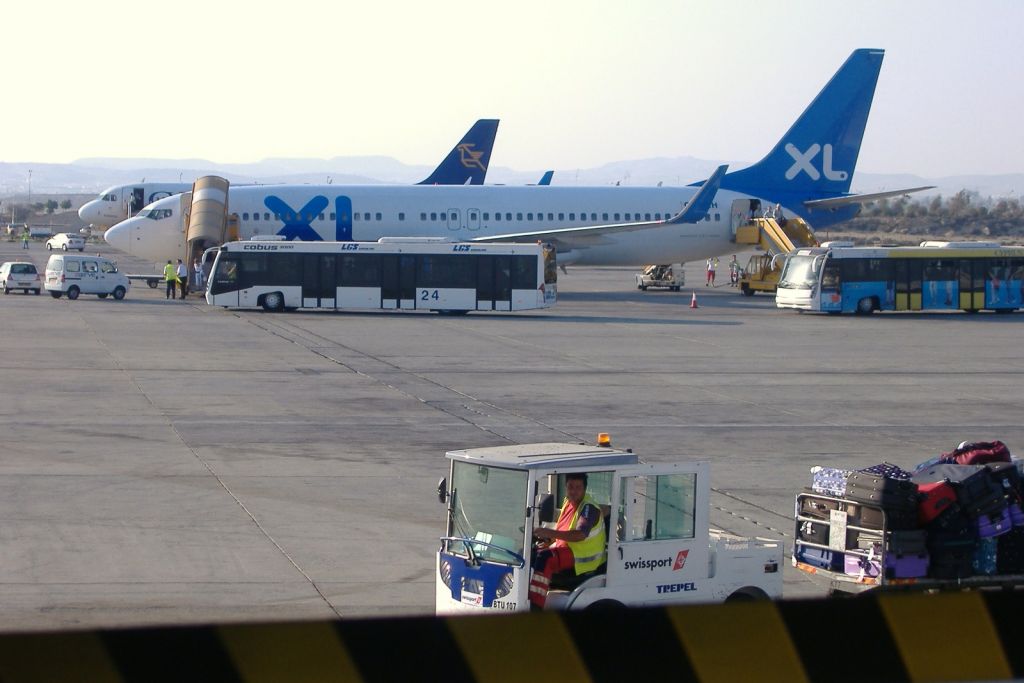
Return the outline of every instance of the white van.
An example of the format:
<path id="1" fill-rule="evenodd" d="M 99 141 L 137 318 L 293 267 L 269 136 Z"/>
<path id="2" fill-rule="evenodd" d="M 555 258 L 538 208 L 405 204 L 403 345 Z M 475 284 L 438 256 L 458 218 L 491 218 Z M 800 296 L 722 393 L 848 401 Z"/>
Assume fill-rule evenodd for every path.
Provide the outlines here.
<path id="1" fill-rule="evenodd" d="M 130 281 L 125 275 L 119 272 L 115 263 L 109 259 L 98 256 L 56 254 L 50 256 L 45 271 L 45 288 L 55 298 L 60 298 L 65 292 L 69 299 L 77 299 L 80 294 L 95 294 L 100 298 L 106 298 L 109 294 L 118 300 L 123 299 L 130 286 Z"/>

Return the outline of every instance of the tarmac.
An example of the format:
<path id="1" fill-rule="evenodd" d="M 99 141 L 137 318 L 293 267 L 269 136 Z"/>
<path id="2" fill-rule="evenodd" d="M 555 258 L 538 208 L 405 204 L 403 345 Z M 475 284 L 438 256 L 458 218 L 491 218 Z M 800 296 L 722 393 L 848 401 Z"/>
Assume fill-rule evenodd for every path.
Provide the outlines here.
<path id="1" fill-rule="evenodd" d="M 559 304 L 545 311 L 444 317 L 424 312 L 299 312 L 280 314 L 212 308 L 197 296 L 167 301 L 162 290 L 135 283 L 124 301 L 0 295 L 0 516 L 0 631 L 433 613 L 433 561 L 445 516 L 435 494 L 451 449 L 539 441 L 588 441 L 602 431 L 649 462 L 702 458 L 712 463 L 712 524 L 727 531 L 792 541 L 794 495 L 810 483 L 810 466 L 858 468 L 886 461 L 908 468 L 965 440 L 1000 440 L 1024 454 L 1023 315 L 911 314 L 824 316 L 777 310 L 770 296 L 743 297 L 727 284 L 705 288 L 702 264 L 690 264 L 683 292 L 638 291 L 628 268 L 574 268 L 559 278 Z M 824 596 L 826 585 L 786 566 L 786 597 Z M 48 256 L 40 243 L 0 242 L 0 261 L 30 258 L 42 269 Z M 155 266 L 91 242 L 87 251 L 115 257 L 125 273 L 153 273 Z"/>

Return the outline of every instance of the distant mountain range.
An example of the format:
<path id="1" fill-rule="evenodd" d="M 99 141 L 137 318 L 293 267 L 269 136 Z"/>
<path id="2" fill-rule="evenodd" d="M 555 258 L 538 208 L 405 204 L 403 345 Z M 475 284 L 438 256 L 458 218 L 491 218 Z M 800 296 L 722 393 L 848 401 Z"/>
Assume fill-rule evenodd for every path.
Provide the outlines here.
<path id="1" fill-rule="evenodd" d="M 31 169 L 31 192 L 42 194 L 96 194 L 106 187 L 145 180 L 189 182 L 202 175 L 222 175 L 234 183 L 374 184 L 389 183 L 412 184 L 428 176 L 433 167 L 405 164 L 391 157 L 377 156 L 358 156 L 327 159 L 303 159 L 275 158 L 247 164 L 221 164 L 201 159 L 151 159 L 87 158 L 67 164 L 0 163 L 0 196 L 25 196 L 29 190 L 28 181 Z M 653 186 L 661 183 L 667 186 L 680 186 L 704 179 L 721 163 L 729 163 L 734 170 L 747 166 L 750 162 L 726 162 L 685 157 L 674 157 L 612 162 L 599 167 L 586 169 L 555 169 L 553 185 L 608 185 Z M 874 174 L 857 172 L 854 178 L 853 191 L 867 192 L 934 184 L 936 189 L 918 196 L 938 193 L 947 197 L 963 189 L 977 192 L 983 197 L 1008 197 L 1024 190 L 1024 174 L 970 175 L 929 178 L 908 174 Z M 491 167 L 487 180 L 489 184 L 535 184 L 546 170 L 518 171 L 502 167 Z"/>

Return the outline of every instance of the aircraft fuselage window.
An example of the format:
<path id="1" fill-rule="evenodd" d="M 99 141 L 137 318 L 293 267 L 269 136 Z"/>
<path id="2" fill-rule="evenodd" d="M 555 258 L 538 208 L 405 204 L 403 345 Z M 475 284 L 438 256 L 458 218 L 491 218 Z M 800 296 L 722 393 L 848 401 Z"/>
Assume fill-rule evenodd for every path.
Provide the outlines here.
<path id="1" fill-rule="evenodd" d="M 329 215 L 329 220 L 331 221 L 335 221 L 336 219 L 336 214 L 335 212 L 331 212 Z"/>
<path id="2" fill-rule="evenodd" d="M 607 213 L 602 213 L 602 220 L 604 221 L 608 221 L 609 219 L 609 214 Z"/>
<path id="3" fill-rule="evenodd" d="M 435 221 L 437 220 L 437 216 L 436 212 L 431 212 L 430 215 L 430 219 L 431 221 Z"/>
<path id="4" fill-rule="evenodd" d="M 569 216 L 569 220 L 571 221 L 575 221 L 575 213 L 570 213 Z"/>
<path id="5" fill-rule="evenodd" d="M 375 216 L 376 220 L 381 221 L 382 219 L 382 213 L 378 212 L 377 212 Z"/>
<path id="6" fill-rule="evenodd" d="M 614 219 L 615 221 L 619 221 L 620 219 L 620 215 L 619 213 L 615 213 L 614 215 Z"/>
<path id="7" fill-rule="evenodd" d="M 715 216 L 715 221 L 720 221 L 720 213 L 715 213 L 714 218 Z"/>
<path id="8" fill-rule="evenodd" d="M 490 219 L 489 216 L 489 212 L 484 212 L 483 215 L 483 219 L 484 221 L 488 221 Z"/>
<path id="9" fill-rule="evenodd" d="M 243 212 L 242 216 L 242 220 L 244 221 L 248 221 L 249 219 L 249 215 L 247 212 Z"/>
<path id="10" fill-rule="evenodd" d="M 495 215 L 495 221 L 500 221 L 501 219 L 502 214 L 500 212 L 496 212 Z"/>
<path id="11" fill-rule="evenodd" d="M 523 219 L 523 215 L 521 212 L 517 212 L 516 216 L 516 220 L 518 221 L 522 221 Z"/>
<path id="12" fill-rule="evenodd" d="M 512 214 L 509 212 L 508 212 L 504 215 L 506 216 L 506 220 L 511 221 L 512 219 Z"/>
<path id="13" fill-rule="evenodd" d="M 270 213 L 268 212 L 264 212 L 263 217 L 263 218 L 265 221 L 269 221 L 270 219 Z"/>
<path id="14" fill-rule="evenodd" d="M 354 212 L 353 216 L 353 220 L 356 221 L 360 220 L 360 213 L 356 212 Z"/>
<path id="15" fill-rule="evenodd" d="M 426 221 L 427 217 L 427 215 L 425 212 L 421 212 L 420 216 L 420 220 L 422 221 Z"/>
<path id="16" fill-rule="evenodd" d="M 322 213 L 320 213 L 318 218 L 320 221 L 324 221 L 325 219 L 325 215 Z"/>
<path id="17" fill-rule="evenodd" d="M 532 221 L 533 219 L 533 213 L 531 212 L 532 213 L 527 213 L 527 219 L 528 221 Z"/>
<path id="18" fill-rule="evenodd" d="M 651 220 L 651 214 L 646 212 L 644 220 L 649 221 Z"/>
<path id="19" fill-rule="evenodd" d="M 369 212 L 365 212 L 364 215 L 364 220 L 371 220 L 371 215 Z"/>
<path id="20" fill-rule="evenodd" d="M 405 219 L 405 213 L 403 212 L 399 212 L 398 216 L 398 220 L 400 221 L 404 221 Z"/>
<path id="21" fill-rule="evenodd" d="M 473 221 L 477 220 L 477 213 L 475 212 L 470 212 L 470 220 L 474 220 Z"/>

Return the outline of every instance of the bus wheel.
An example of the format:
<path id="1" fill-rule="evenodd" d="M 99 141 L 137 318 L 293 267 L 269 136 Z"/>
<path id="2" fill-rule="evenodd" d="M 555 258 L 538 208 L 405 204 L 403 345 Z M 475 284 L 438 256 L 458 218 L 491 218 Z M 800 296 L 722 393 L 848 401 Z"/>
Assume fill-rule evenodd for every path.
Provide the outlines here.
<path id="1" fill-rule="evenodd" d="M 610 599 L 602 599 L 590 604 L 584 610 L 592 612 L 614 610 L 624 608 L 624 605 L 620 602 Z"/>
<path id="2" fill-rule="evenodd" d="M 1015 309 L 1007 308 L 998 308 L 1000 309 L 995 309 L 995 313 L 1000 314 L 1008 314 L 1012 313 Z"/>
<path id="3" fill-rule="evenodd" d="M 278 312 L 284 310 L 284 296 L 279 292 L 271 292 L 263 296 L 262 306 L 265 311 L 272 312 Z"/>
<path id="4" fill-rule="evenodd" d="M 874 297 L 865 297 L 858 301 L 856 312 L 859 314 L 869 314 L 873 313 L 876 307 Z"/>

